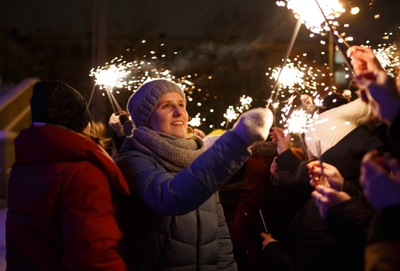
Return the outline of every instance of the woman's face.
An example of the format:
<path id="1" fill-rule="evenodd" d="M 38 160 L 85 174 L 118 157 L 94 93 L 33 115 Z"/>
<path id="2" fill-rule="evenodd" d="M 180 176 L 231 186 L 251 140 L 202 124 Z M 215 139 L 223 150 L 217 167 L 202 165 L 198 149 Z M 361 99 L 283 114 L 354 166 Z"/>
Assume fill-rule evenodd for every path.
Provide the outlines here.
<path id="1" fill-rule="evenodd" d="M 188 124 L 188 114 L 186 110 L 186 104 L 182 97 L 179 93 L 175 92 L 171 92 L 161 96 L 152 114 L 150 119 L 149 126 L 152 130 L 160 132 L 180 138 L 184 138 L 187 132 Z"/>

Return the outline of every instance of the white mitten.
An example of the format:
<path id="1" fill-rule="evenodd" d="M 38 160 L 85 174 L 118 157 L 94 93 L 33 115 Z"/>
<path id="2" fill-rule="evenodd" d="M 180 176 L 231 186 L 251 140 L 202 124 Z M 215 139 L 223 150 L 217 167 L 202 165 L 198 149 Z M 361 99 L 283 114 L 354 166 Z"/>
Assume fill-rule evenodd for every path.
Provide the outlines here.
<path id="1" fill-rule="evenodd" d="M 114 113 L 110 116 L 109 120 L 109 124 L 110 128 L 111 128 L 116 132 L 119 137 L 124 135 L 123 127 L 122 126 L 119 119 L 119 115 L 117 115 Z"/>
<path id="2" fill-rule="evenodd" d="M 235 124 L 232 131 L 236 133 L 245 143 L 247 146 L 251 146 L 253 144 L 258 141 L 262 141 L 266 140 L 270 132 L 270 129 L 273 123 L 273 114 L 270 109 L 264 108 L 256 108 L 246 112 L 241 115 L 239 119 Z"/>

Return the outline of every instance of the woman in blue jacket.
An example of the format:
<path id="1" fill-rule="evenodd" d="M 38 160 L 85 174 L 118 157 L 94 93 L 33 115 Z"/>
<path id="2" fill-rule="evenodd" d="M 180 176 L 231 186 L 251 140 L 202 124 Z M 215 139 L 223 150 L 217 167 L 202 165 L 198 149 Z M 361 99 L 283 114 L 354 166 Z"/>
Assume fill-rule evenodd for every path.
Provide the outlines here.
<path id="1" fill-rule="evenodd" d="M 129 99 L 127 107 L 135 127 L 131 137 L 127 137 L 120 152 L 120 156 L 117 163 L 126 178 L 132 194 L 126 205 L 124 234 L 126 253 L 126 259 L 131 270 L 237 270 L 232 251 L 232 245 L 217 191 L 243 165 L 250 155 L 248 148 L 257 141 L 265 140 L 272 124 L 272 114 L 270 110 L 263 108 L 254 109 L 243 114 L 233 129 L 224 133 L 207 151 L 202 139 L 188 132 L 188 114 L 186 110 L 185 94 L 178 85 L 165 79 L 154 79 L 142 85 Z"/>

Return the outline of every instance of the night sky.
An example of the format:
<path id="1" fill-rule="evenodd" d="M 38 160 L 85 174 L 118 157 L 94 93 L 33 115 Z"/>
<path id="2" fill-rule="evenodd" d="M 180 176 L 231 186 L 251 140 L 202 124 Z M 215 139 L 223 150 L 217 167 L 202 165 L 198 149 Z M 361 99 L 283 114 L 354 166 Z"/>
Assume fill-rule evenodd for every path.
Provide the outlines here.
<path id="1" fill-rule="evenodd" d="M 169 38 L 201 38 L 206 35 L 206 29 L 214 30 L 214 38 L 218 31 L 237 31 L 239 38 L 226 42 L 226 51 L 233 52 L 237 67 L 251 62 L 240 54 L 247 51 L 240 48 L 256 45 L 265 46 L 265 40 L 274 43 L 276 39 L 285 46 L 292 34 L 296 21 L 291 10 L 284 7 L 278 7 L 276 1 L 266 0 L 188 0 L 107 0 L 106 5 L 107 15 L 107 33 L 110 40 L 111 35 L 122 36 L 124 40 L 131 41 L 135 38 L 143 38 L 137 29 L 141 29 L 147 38 L 158 37 L 162 34 Z M 92 29 L 92 1 L 72 0 L 2 0 L 0 6 L 0 27 L 17 40 L 21 37 L 39 32 L 56 33 L 86 33 L 90 36 Z M 347 0 L 341 2 L 347 11 L 337 20 L 339 24 L 338 31 L 354 38 L 349 44 L 354 45 L 364 44 L 368 40 L 378 43 L 391 42 L 399 39 L 400 13 L 400 0 Z M 265 103 L 265 93 L 270 90 L 270 82 L 264 82 L 266 68 L 260 66 L 257 74 L 253 74 L 253 70 L 248 71 L 248 75 L 238 69 L 239 76 L 228 79 L 221 79 L 228 90 L 238 89 L 238 94 L 228 94 L 227 98 L 237 99 L 246 90 L 252 98 L 260 94 L 259 102 Z M 80 65 L 82 79 L 71 79 L 66 75 L 64 80 L 75 82 L 76 87 L 80 89 L 87 89 L 91 79 L 87 76 L 91 67 L 90 59 L 86 59 L 86 66 Z M 296 40 L 319 44 L 321 37 L 317 35 L 310 40 L 310 31 L 303 25 Z M 361 10 L 358 15 L 350 15 L 348 11 L 351 6 L 359 6 Z M 222 85 L 215 84 L 210 91 L 212 98 L 218 89 L 220 93 Z M 391 40 L 382 40 L 386 32 L 392 32 Z M 65 71 L 58 71 L 56 79 L 63 78 Z M 53 68 L 45 63 L 39 67 L 44 70 Z M 48 74 L 38 73 L 38 78 L 44 77 L 48 78 Z M 124 46 L 123 51 L 113 53 L 125 55 L 126 51 Z M 275 58 L 280 60 L 282 56 L 280 51 Z M 194 116 L 197 112 L 197 107 L 190 112 Z M 350 27 L 344 29 L 344 23 L 348 23 Z M 241 92 L 237 84 L 243 84 Z M 224 100 L 224 106 L 232 103 Z M 216 76 L 213 83 L 220 79 Z M 185 67 L 181 60 L 180 67 Z M 186 64 L 190 66 L 190 60 Z M 260 65 L 264 64 L 262 59 Z M 220 24 L 224 26 L 219 28 Z"/>
<path id="2" fill-rule="evenodd" d="M 212 19 L 218 17 L 221 11 L 240 11 L 240 13 L 252 16 L 259 16 L 261 25 L 273 21 L 279 22 L 279 27 L 285 27 L 281 33 L 290 32 L 294 21 L 291 12 L 287 8 L 277 7 L 276 1 L 264 0 L 241 1 L 235 0 L 193 0 L 189 1 L 181 0 L 114 0 L 107 2 L 107 13 L 108 31 L 119 32 L 127 34 L 134 32 L 133 26 L 139 22 L 151 25 L 148 31 L 155 35 L 164 33 L 172 37 L 194 37 L 202 35 L 201 27 Z M 51 0 L 7 0 L 2 2 L 0 10 L 0 25 L 7 29 L 15 29 L 17 33 L 22 34 L 46 29 L 65 32 L 79 32 L 91 30 L 91 17 L 92 1 L 72 0 L 55 1 Z M 399 27 L 400 0 L 357 0 L 355 1 L 340 1 L 347 8 L 351 5 L 357 5 L 361 7 L 361 12 L 355 16 L 344 15 L 338 20 L 341 24 L 350 22 L 350 28 L 346 31 L 356 37 L 357 43 L 383 36 L 383 32 L 392 31 Z M 374 19 L 374 14 L 380 14 L 380 19 Z"/>

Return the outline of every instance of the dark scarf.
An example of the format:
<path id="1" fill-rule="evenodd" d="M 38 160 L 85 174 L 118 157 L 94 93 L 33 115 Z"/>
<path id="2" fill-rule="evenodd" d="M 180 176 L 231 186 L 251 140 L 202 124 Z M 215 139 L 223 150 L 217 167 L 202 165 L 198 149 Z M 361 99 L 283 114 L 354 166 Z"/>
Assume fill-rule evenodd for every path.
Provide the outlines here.
<path id="1" fill-rule="evenodd" d="M 145 154 L 149 155 L 166 168 L 174 172 L 178 172 L 192 163 L 199 155 L 205 151 L 205 145 L 203 141 L 200 137 L 190 134 L 185 138 L 179 138 L 162 133 L 154 131 L 146 127 L 142 126 L 141 127 L 134 129 L 132 139 L 137 149 Z"/>

